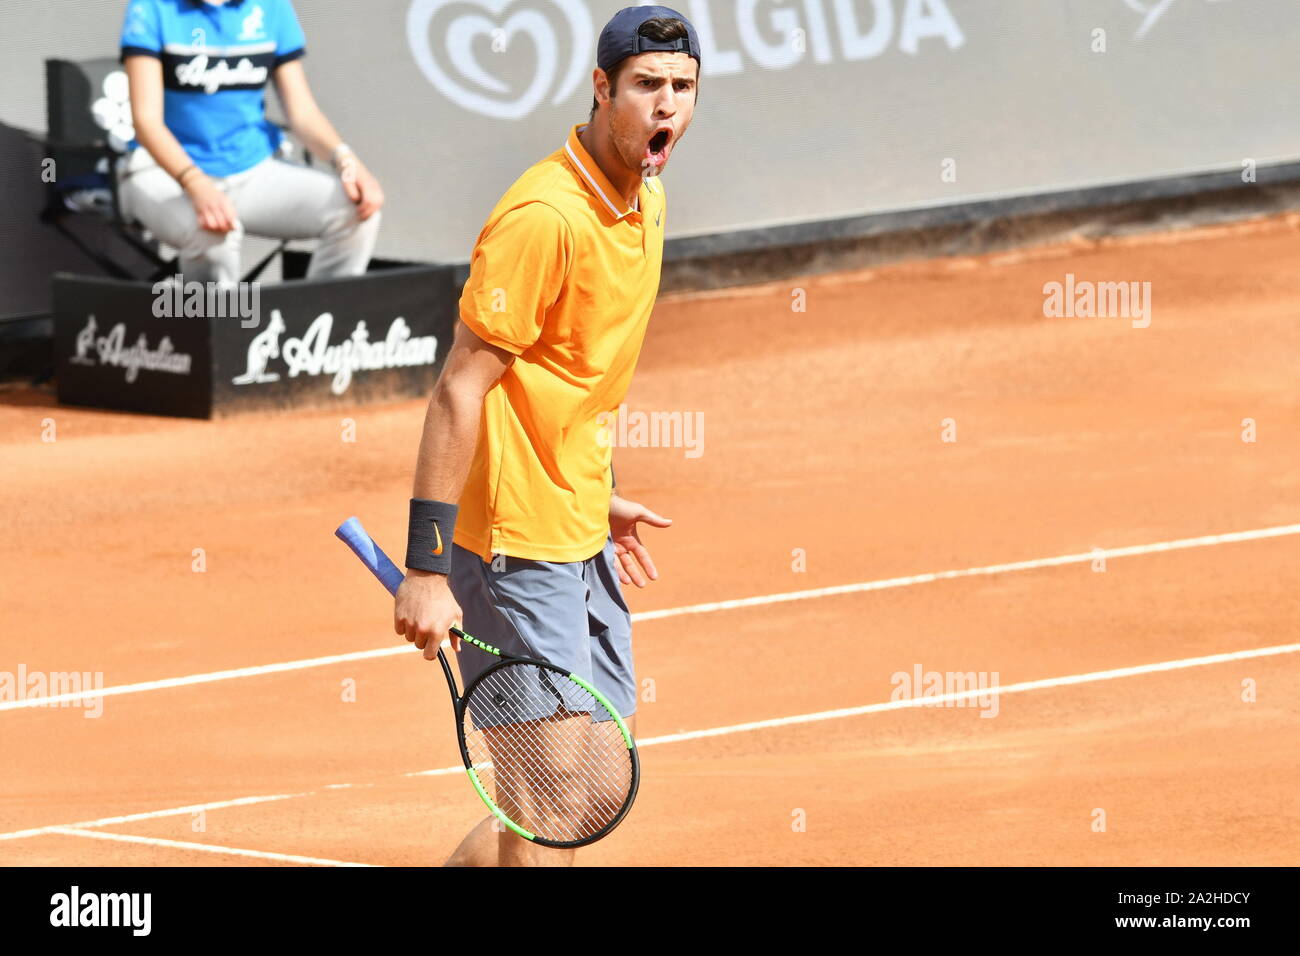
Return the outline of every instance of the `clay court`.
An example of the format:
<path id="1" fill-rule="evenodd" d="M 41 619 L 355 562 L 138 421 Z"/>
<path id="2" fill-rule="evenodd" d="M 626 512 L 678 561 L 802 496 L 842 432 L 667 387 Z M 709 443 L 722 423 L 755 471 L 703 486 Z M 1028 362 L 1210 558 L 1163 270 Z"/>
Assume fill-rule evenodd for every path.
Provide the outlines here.
<path id="1" fill-rule="evenodd" d="M 737 289 L 660 297 L 628 408 L 704 413 L 703 454 L 661 447 L 615 449 L 623 493 L 675 520 L 669 531 L 643 530 L 662 580 L 629 596 L 636 622 L 642 788 L 630 816 L 612 836 L 578 854 L 580 864 L 1272 865 L 1297 863 L 1300 669 L 1296 573 L 1300 512 L 1300 424 L 1295 357 L 1300 347 L 1300 215 L 907 264 Z M 51 391 L 14 387 L 1 392 L 0 661 L 33 672 L 103 672 L 102 716 L 87 720 L 88 707 L 1 702 L 0 862 L 21 865 L 437 865 L 484 810 L 463 778 L 442 674 L 392 634 L 391 601 L 331 532 L 354 514 L 391 553 L 401 550 L 423 401 L 355 408 L 355 443 L 336 411 L 194 422 L 58 407 Z M 1151 282 L 1150 327 L 1121 318 L 1045 318 L 1043 286 L 1071 273 L 1083 280 Z M 897 672 L 995 674 L 995 698 L 926 706 L 895 698 Z M 795 288 L 806 291 L 806 312 L 791 311 Z"/>

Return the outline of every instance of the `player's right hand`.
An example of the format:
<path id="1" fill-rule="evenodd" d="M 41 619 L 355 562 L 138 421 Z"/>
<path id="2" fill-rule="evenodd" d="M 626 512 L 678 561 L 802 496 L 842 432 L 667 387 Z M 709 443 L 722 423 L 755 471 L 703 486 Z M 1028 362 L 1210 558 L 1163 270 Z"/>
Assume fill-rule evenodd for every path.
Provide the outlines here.
<path id="1" fill-rule="evenodd" d="M 452 625 L 460 626 L 462 610 L 451 592 L 446 575 L 412 569 L 407 574 L 396 594 L 394 623 L 395 632 L 422 649 L 426 660 L 433 660 L 443 639 L 450 638 L 452 649 L 459 652 L 460 640 L 449 631 Z"/>
<path id="2" fill-rule="evenodd" d="M 199 226 L 206 230 L 221 233 L 228 232 L 234 228 L 237 221 L 237 213 L 229 197 L 206 174 L 200 173 L 188 177 L 185 187 L 185 191 L 192 203 Z"/>

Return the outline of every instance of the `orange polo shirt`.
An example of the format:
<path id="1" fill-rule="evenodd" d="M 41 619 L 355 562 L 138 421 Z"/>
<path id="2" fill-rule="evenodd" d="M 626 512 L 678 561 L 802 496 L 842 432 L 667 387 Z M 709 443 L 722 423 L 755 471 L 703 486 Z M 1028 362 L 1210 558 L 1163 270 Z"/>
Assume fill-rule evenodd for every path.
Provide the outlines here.
<path id="1" fill-rule="evenodd" d="M 483 340 L 518 356 L 485 397 L 477 446 L 461 500 L 454 541 L 489 561 L 494 554 L 557 562 L 584 561 L 601 551 L 608 533 L 611 448 L 602 424 L 624 400 L 636 365 L 660 281 L 666 201 L 658 178 L 644 179 L 631 209 L 579 142 L 580 123 L 571 129 L 565 145 L 526 171 L 503 195 L 478 236 L 459 306 L 461 320 Z"/>

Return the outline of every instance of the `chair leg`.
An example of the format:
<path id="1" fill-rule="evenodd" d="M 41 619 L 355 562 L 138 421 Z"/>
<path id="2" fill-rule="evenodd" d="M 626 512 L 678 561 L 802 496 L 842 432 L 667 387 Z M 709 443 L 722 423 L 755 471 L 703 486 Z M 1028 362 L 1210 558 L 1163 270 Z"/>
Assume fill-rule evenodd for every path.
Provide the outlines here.
<path id="1" fill-rule="evenodd" d="M 164 261 L 149 277 L 148 280 L 151 284 L 155 284 L 166 279 L 175 274 L 178 270 L 177 260 Z"/>
<path id="2" fill-rule="evenodd" d="M 266 255 L 256 266 L 245 275 L 243 281 L 250 282 L 255 281 L 269 264 L 276 256 L 282 255 L 287 247 L 288 241 L 286 240 L 281 242 L 279 246 Z"/>

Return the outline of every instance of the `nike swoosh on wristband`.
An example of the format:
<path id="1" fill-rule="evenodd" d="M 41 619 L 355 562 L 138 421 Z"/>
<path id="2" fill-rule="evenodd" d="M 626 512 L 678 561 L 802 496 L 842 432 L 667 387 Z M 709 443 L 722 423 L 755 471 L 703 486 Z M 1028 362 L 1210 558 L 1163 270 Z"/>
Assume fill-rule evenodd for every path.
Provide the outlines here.
<path id="1" fill-rule="evenodd" d="M 436 548 L 430 552 L 435 556 L 440 556 L 443 552 L 444 548 L 439 529 L 436 521 L 433 521 L 436 539 Z"/>

